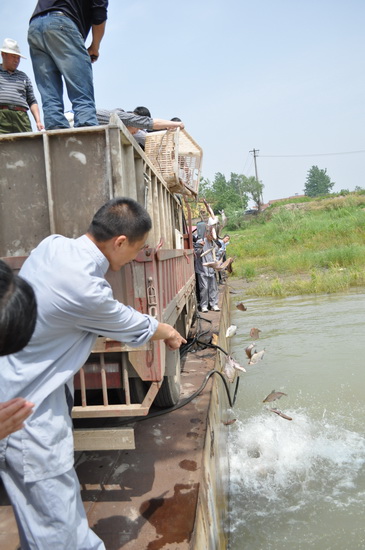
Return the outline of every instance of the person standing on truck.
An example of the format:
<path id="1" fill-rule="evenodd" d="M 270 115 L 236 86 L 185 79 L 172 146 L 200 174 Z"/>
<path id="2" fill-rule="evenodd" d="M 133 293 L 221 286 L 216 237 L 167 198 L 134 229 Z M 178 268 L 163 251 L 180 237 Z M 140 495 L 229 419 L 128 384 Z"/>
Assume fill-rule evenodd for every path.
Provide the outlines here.
<path id="1" fill-rule="evenodd" d="M 29 341 L 34 331 L 36 320 L 37 310 L 35 296 L 31 286 L 22 278 L 14 274 L 11 268 L 4 262 L 0 259 L 0 356 L 2 356 L 20 351 Z M 0 440 L 23 427 L 24 420 L 29 417 L 32 412 L 33 404 L 20 397 L 8 401 L 0 403 Z"/>
<path id="2" fill-rule="evenodd" d="M 47 130 L 61 128 L 69 128 L 69 124 L 64 115 L 62 76 L 64 79 L 75 116 L 75 127 L 90 126 L 97 125 L 92 68 L 92 64 L 99 58 L 99 47 L 104 34 L 107 17 L 108 0 L 39 0 L 31 17 L 28 33 L 28 40 L 35 78 L 42 100 L 45 126 Z M 86 50 L 85 41 L 89 33 L 92 28 L 92 43 Z"/>
<path id="3" fill-rule="evenodd" d="M 103 205 L 94 216 L 87 233 L 76 239 L 55 235 L 49 236 L 40 243 L 25 262 L 19 274 L 33 285 L 38 305 L 37 327 L 31 341 L 21 352 L 0 359 L 0 396 L 15 397 L 20 395 L 36 404 L 34 412 L 25 424 L 25 428 L 0 442 L 0 474 L 15 511 L 22 548 L 45 550 L 51 548 L 101 550 L 105 548 L 103 543 L 89 527 L 81 497 L 79 483 L 73 466 L 74 458 L 71 412 L 73 396 L 73 377 L 86 361 L 99 334 L 138 347 L 150 340 L 163 340 L 170 349 L 178 349 L 185 340 L 174 328 L 115 300 L 105 276 L 107 270 L 119 271 L 123 265 L 132 261 L 143 248 L 152 225 L 150 216 L 140 204 L 129 198 L 115 198 Z"/>
<path id="4" fill-rule="evenodd" d="M 6 38 L 1 49 L 2 63 L 0 66 L 0 134 L 27 132 L 32 132 L 32 127 L 27 112 L 29 108 L 35 121 L 38 130 L 41 131 L 44 127 L 41 121 L 40 113 L 37 101 L 35 97 L 32 84 L 30 78 L 23 72 L 18 70 L 20 58 L 25 58 L 20 52 L 19 44 L 14 39 Z"/>

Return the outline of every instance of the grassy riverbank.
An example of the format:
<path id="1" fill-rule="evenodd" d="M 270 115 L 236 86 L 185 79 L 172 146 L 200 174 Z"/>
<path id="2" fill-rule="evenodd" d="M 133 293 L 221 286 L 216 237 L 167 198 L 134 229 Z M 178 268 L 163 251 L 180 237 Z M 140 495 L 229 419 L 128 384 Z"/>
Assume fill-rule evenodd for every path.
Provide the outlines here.
<path id="1" fill-rule="evenodd" d="M 296 202 L 276 206 L 249 220 L 242 230 L 231 233 L 231 243 L 227 250 L 227 255 L 235 256 L 233 277 L 245 280 L 245 293 L 258 296 L 282 296 L 304 294 L 341 292 L 355 286 L 365 286 L 365 194 L 352 193 L 344 197 L 317 199 L 310 202 Z"/>

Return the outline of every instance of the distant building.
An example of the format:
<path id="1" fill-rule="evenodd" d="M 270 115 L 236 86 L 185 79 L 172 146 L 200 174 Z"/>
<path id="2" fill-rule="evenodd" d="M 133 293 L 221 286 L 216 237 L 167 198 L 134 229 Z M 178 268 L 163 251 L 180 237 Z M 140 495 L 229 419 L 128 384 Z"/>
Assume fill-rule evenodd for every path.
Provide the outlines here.
<path id="1" fill-rule="evenodd" d="M 303 195 L 296 194 L 293 196 L 291 196 L 284 198 L 277 199 L 271 200 L 265 205 L 262 206 L 267 208 L 267 207 L 278 202 L 291 199 L 303 198 L 307 196 L 303 194 Z"/>

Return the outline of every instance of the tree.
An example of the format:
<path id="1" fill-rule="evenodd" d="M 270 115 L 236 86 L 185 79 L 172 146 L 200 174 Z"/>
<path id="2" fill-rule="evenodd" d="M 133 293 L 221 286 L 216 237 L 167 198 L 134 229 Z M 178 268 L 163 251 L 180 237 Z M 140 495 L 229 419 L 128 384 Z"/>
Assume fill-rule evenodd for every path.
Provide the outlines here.
<path id="1" fill-rule="evenodd" d="M 248 178 L 245 176 L 241 176 L 243 180 L 242 185 L 243 192 L 251 198 L 254 202 L 259 212 L 261 211 L 262 201 L 262 196 L 264 185 L 252 176 Z"/>
<path id="2" fill-rule="evenodd" d="M 312 166 L 308 173 L 304 191 L 305 195 L 312 197 L 329 194 L 331 190 L 334 185 L 330 178 L 327 174 L 327 169 L 319 169 L 318 166 Z"/>
<path id="3" fill-rule="evenodd" d="M 212 207 L 215 213 L 217 213 L 223 209 L 226 211 L 241 210 L 245 211 L 249 198 L 244 190 L 243 180 L 244 176 L 232 173 L 229 180 L 221 173 L 216 173 L 215 176 L 214 181 L 204 180 L 200 183 L 199 190 L 199 195 L 205 198 Z"/>

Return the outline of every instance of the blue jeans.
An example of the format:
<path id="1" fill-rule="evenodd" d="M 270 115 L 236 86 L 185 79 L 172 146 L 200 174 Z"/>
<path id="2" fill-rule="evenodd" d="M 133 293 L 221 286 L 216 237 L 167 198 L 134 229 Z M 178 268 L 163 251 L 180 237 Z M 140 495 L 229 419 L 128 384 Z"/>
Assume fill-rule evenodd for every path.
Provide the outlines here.
<path id="1" fill-rule="evenodd" d="M 97 125 L 91 61 L 82 36 L 75 23 L 66 16 L 50 12 L 43 16 L 39 16 L 31 21 L 28 32 L 28 40 L 35 78 L 41 96 L 44 116 L 45 129 L 68 128 L 69 124 L 64 115 L 63 90 L 63 76 L 74 113 L 75 127 Z"/>

